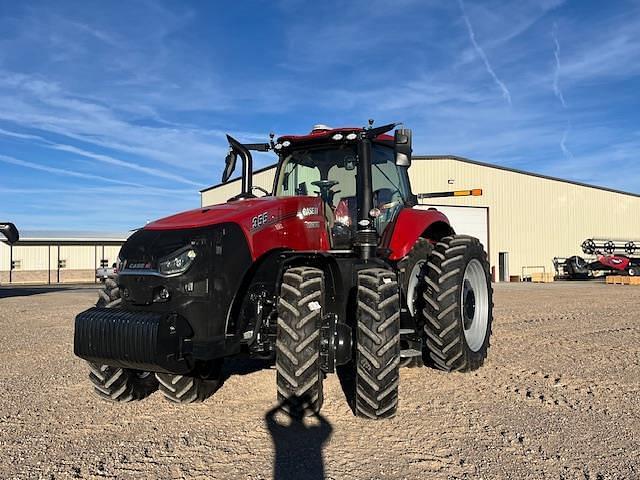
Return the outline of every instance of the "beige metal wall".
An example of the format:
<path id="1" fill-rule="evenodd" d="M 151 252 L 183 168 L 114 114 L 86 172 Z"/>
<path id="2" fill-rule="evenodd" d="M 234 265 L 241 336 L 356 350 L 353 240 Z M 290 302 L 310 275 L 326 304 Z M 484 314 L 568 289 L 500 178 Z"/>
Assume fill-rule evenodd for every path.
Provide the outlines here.
<path id="1" fill-rule="evenodd" d="M 553 256 L 583 255 L 579 246 L 585 238 L 602 237 L 614 239 L 640 239 L 640 197 L 607 191 L 466 162 L 448 158 L 436 159 L 414 160 L 409 172 L 414 193 L 443 191 L 473 188 L 483 188 L 483 197 L 451 197 L 430 201 L 438 204 L 488 206 L 489 210 L 491 265 L 497 268 L 499 251 L 509 252 L 510 275 L 522 275 L 522 267 L 542 265 L 548 271 L 553 271 Z"/>
<path id="2" fill-rule="evenodd" d="M 17 264 L 11 275 L 12 283 L 38 283 L 77 282 L 95 282 L 95 269 L 100 266 L 101 259 L 107 260 L 109 266 L 116 261 L 121 245 L 104 245 L 91 243 L 78 245 L 62 245 L 58 248 L 56 244 L 44 245 L 13 245 L 13 259 Z M 10 248 L 5 242 L 0 242 L 0 283 L 5 284 L 9 282 L 9 273 L 11 258 Z M 58 260 L 63 260 L 65 264 L 58 274 Z"/>
<path id="3" fill-rule="evenodd" d="M 483 188 L 483 197 L 453 197 L 429 200 L 429 204 L 483 206 L 489 208 L 489 240 L 490 264 L 498 270 L 498 252 L 509 252 L 510 275 L 522 275 L 523 266 L 526 274 L 540 269 L 525 268 L 543 266 L 546 271 L 553 271 L 553 256 L 583 255 L 580 246 L 584 239 L 595 237 L 615 239 L 640 239 L 640 197 L 570 183 L 463 161 L 447 157 L 424 159 L 416 157 L 409 171 L 414 193 L 433 192 L 477 188 Z M 240 182 L 236 181 L 202 192 L 202 206 L 222 203 L 239 192 Z M 275 168 L 255 174 L 254 183 L 271 190 Z"/>
<path id="4" fill-rule="evenodd" d="M 241 187 L 240 179 L 236 179 L 218 187 L 201 192 L 201 206 L 208 206 L 225 202 L 230 198 L 240 193 Z M 253 185 L 261 187 L 270 192 L 272 191 L 275 173 L 275 167 L 254 174 L 253 179 Z M 261 195 L 261 192 L 255 192 L 256 195 Z"/>

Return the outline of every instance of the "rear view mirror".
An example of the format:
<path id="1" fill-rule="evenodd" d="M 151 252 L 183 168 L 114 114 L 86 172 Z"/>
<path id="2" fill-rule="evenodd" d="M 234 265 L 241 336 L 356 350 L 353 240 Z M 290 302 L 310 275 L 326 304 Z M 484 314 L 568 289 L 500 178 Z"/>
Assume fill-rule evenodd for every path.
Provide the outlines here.
<path id="1" fill-rule="evenodd" d="M 412 131 L 409 129 L 397 129 L 395 132 L 394 142 L 395 156 L 395 162 L 397 166 L 409 167 L 411 165 L 412 145 Z"/>
<path id="2" fill-rule="evenodd" d="M 235 169 L 237 157 L 237 153 L 231 148 L 228 154 L 225 159 L 225 167 L 222 178 L 222 183 L 226 183 L 229 179 L 233 173 Z"/>
<path id="3" fill-rule="evenodd" d="M 17 229 L 13 223 L 0 223 L 0 233 L 4 235 L 7 239 L 10 244 L 16 243 L 19 239 L 19 233 Z"/>
<path id="4" fill-rule="evenodd" d="M 344 157 L 344 166 L 345 170 L 350 171 L 354 170 L 355 169 L 356 161 L 355 157 L 351 155 Z"/>

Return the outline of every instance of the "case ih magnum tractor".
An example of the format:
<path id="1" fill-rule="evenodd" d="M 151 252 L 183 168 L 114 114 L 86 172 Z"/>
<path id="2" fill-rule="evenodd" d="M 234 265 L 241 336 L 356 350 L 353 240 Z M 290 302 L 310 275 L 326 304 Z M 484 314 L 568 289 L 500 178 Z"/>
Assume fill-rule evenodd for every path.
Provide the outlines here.
<path id="1" fill-rule="evenodd" d="M 242 144 L 230 137 L 223 183 L 232 176 L 238 156 L 243 160 L 242 192 L 224 204 L 196 209 L 155 221 L 134 233 L 121 248 L 117 280 L 109 280 L 97 306 L 76 316 L 74 353 L 90 363 L 90 378 L 98 394 L 108 400 L 125 401 L 144 398 L 158 387 L 167 399 L 180 404 L 204 400 L 220 384 L 222 359 L 238 355 L 275 359 L 278 399 L 291 408 L 319 411 L 323 401 L 323 378 L 341 364 L 354 375 L 354 410 L 357 415 L 374 419 L 394 416 L 398 403 L 399 367 L 424 363 L 445 371 L 471 371 L 481 366 L 487 355 L 492 321 L 492 291 L 486 254 L 478 239 L 457 234 L 440 211 L 414 209 L 418 198 L 411 190 L 407 171 L 411 161 L 411 131 L 404 129 L 393 130 L 396 124 L 373 128 L 371 120 L 368 127 L 331 129 L 319 125 L 307 136 L 284 136 L 263 144 Z M 273 191 L 259 198 L 254 195 L 251 151 L 274 151 L 279 158 Z"/>

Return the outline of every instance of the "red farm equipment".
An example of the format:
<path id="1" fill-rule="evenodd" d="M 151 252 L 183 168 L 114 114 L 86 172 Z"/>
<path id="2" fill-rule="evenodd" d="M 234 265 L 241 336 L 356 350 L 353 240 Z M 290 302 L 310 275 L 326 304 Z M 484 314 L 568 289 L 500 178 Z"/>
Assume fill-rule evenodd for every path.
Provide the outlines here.
<path id="1" fill-rule="evenodd" d="M 585 240 L 581 246 L 583 252 L 590 257 L 573 256 L 568 258 L 554 258 L 554 264 L 557 275 L 572 279 L 584 279 L 591 278 L 600 274 L 612 274 L 635 276 L 640 276 L 640 257 L 634 255 L 640 248 L 640 241 L 626 240 L 612 240 L 592 238 Z"/>
<path id="2" fill-rule="evenodd" d="M 425 364 L 441 370 L 469 372 L 480 367 L 486 358 L 492 326 L 492 289 L 486 253 L 477 238 L 456 234 L 445 215 L 434 209 L 414 209 L 419 197 L 412 192 L 407 171 L 411 163 L 411 131 L 392 124 L 374 128 L 371 121 L 366 128 L 330 128 L 317 125 L 308 135 L 289 135 L 258 144 L 243 144 L 228 136 L 230 147 L 222 182 L 230 180 L 238 158 L 242 160 L 241 192 L 223 204 L 200 208 L 158 220 L 133 233 L 120 250 L 117 279 L 108 279 L 97 306 L 79 314 L 75 321 L 74 353 L 89 362 L 91 380 L 99 396 L 112 401 L 139 400 L 159 388 L 166 398 L 179 404 L 201 401 L 213 392 L 219 384 L 222 359 L 242 355 L 275 361 L 278 398 L 297 410 L 318 411 L 323 403 L 323 378 L 342 364 L 353 372 L 354 414 L 374 419 L 394 416 L 398 403 L 399 367 Z M 273 152 L 280 158 L 272 191 L 257 197 L 252 182 L 252 151 Z"/>

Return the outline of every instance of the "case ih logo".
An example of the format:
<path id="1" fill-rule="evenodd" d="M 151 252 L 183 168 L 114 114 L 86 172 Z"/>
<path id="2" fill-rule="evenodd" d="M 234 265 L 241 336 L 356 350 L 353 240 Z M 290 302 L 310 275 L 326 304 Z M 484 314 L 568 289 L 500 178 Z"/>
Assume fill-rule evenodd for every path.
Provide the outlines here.
<path id="1" fill-rule="evenodd" d="M 149 263 L 132 263 L 128 265 L 128 268 L 133 269 L 151 269 L 151 264 Z"/>
<path id="2" fill-rule="evenodd" d="M 314 215 L 317 215 L 318 213 L 318 207 L 304 207 L 301 212 L 303 217 Z"/>

